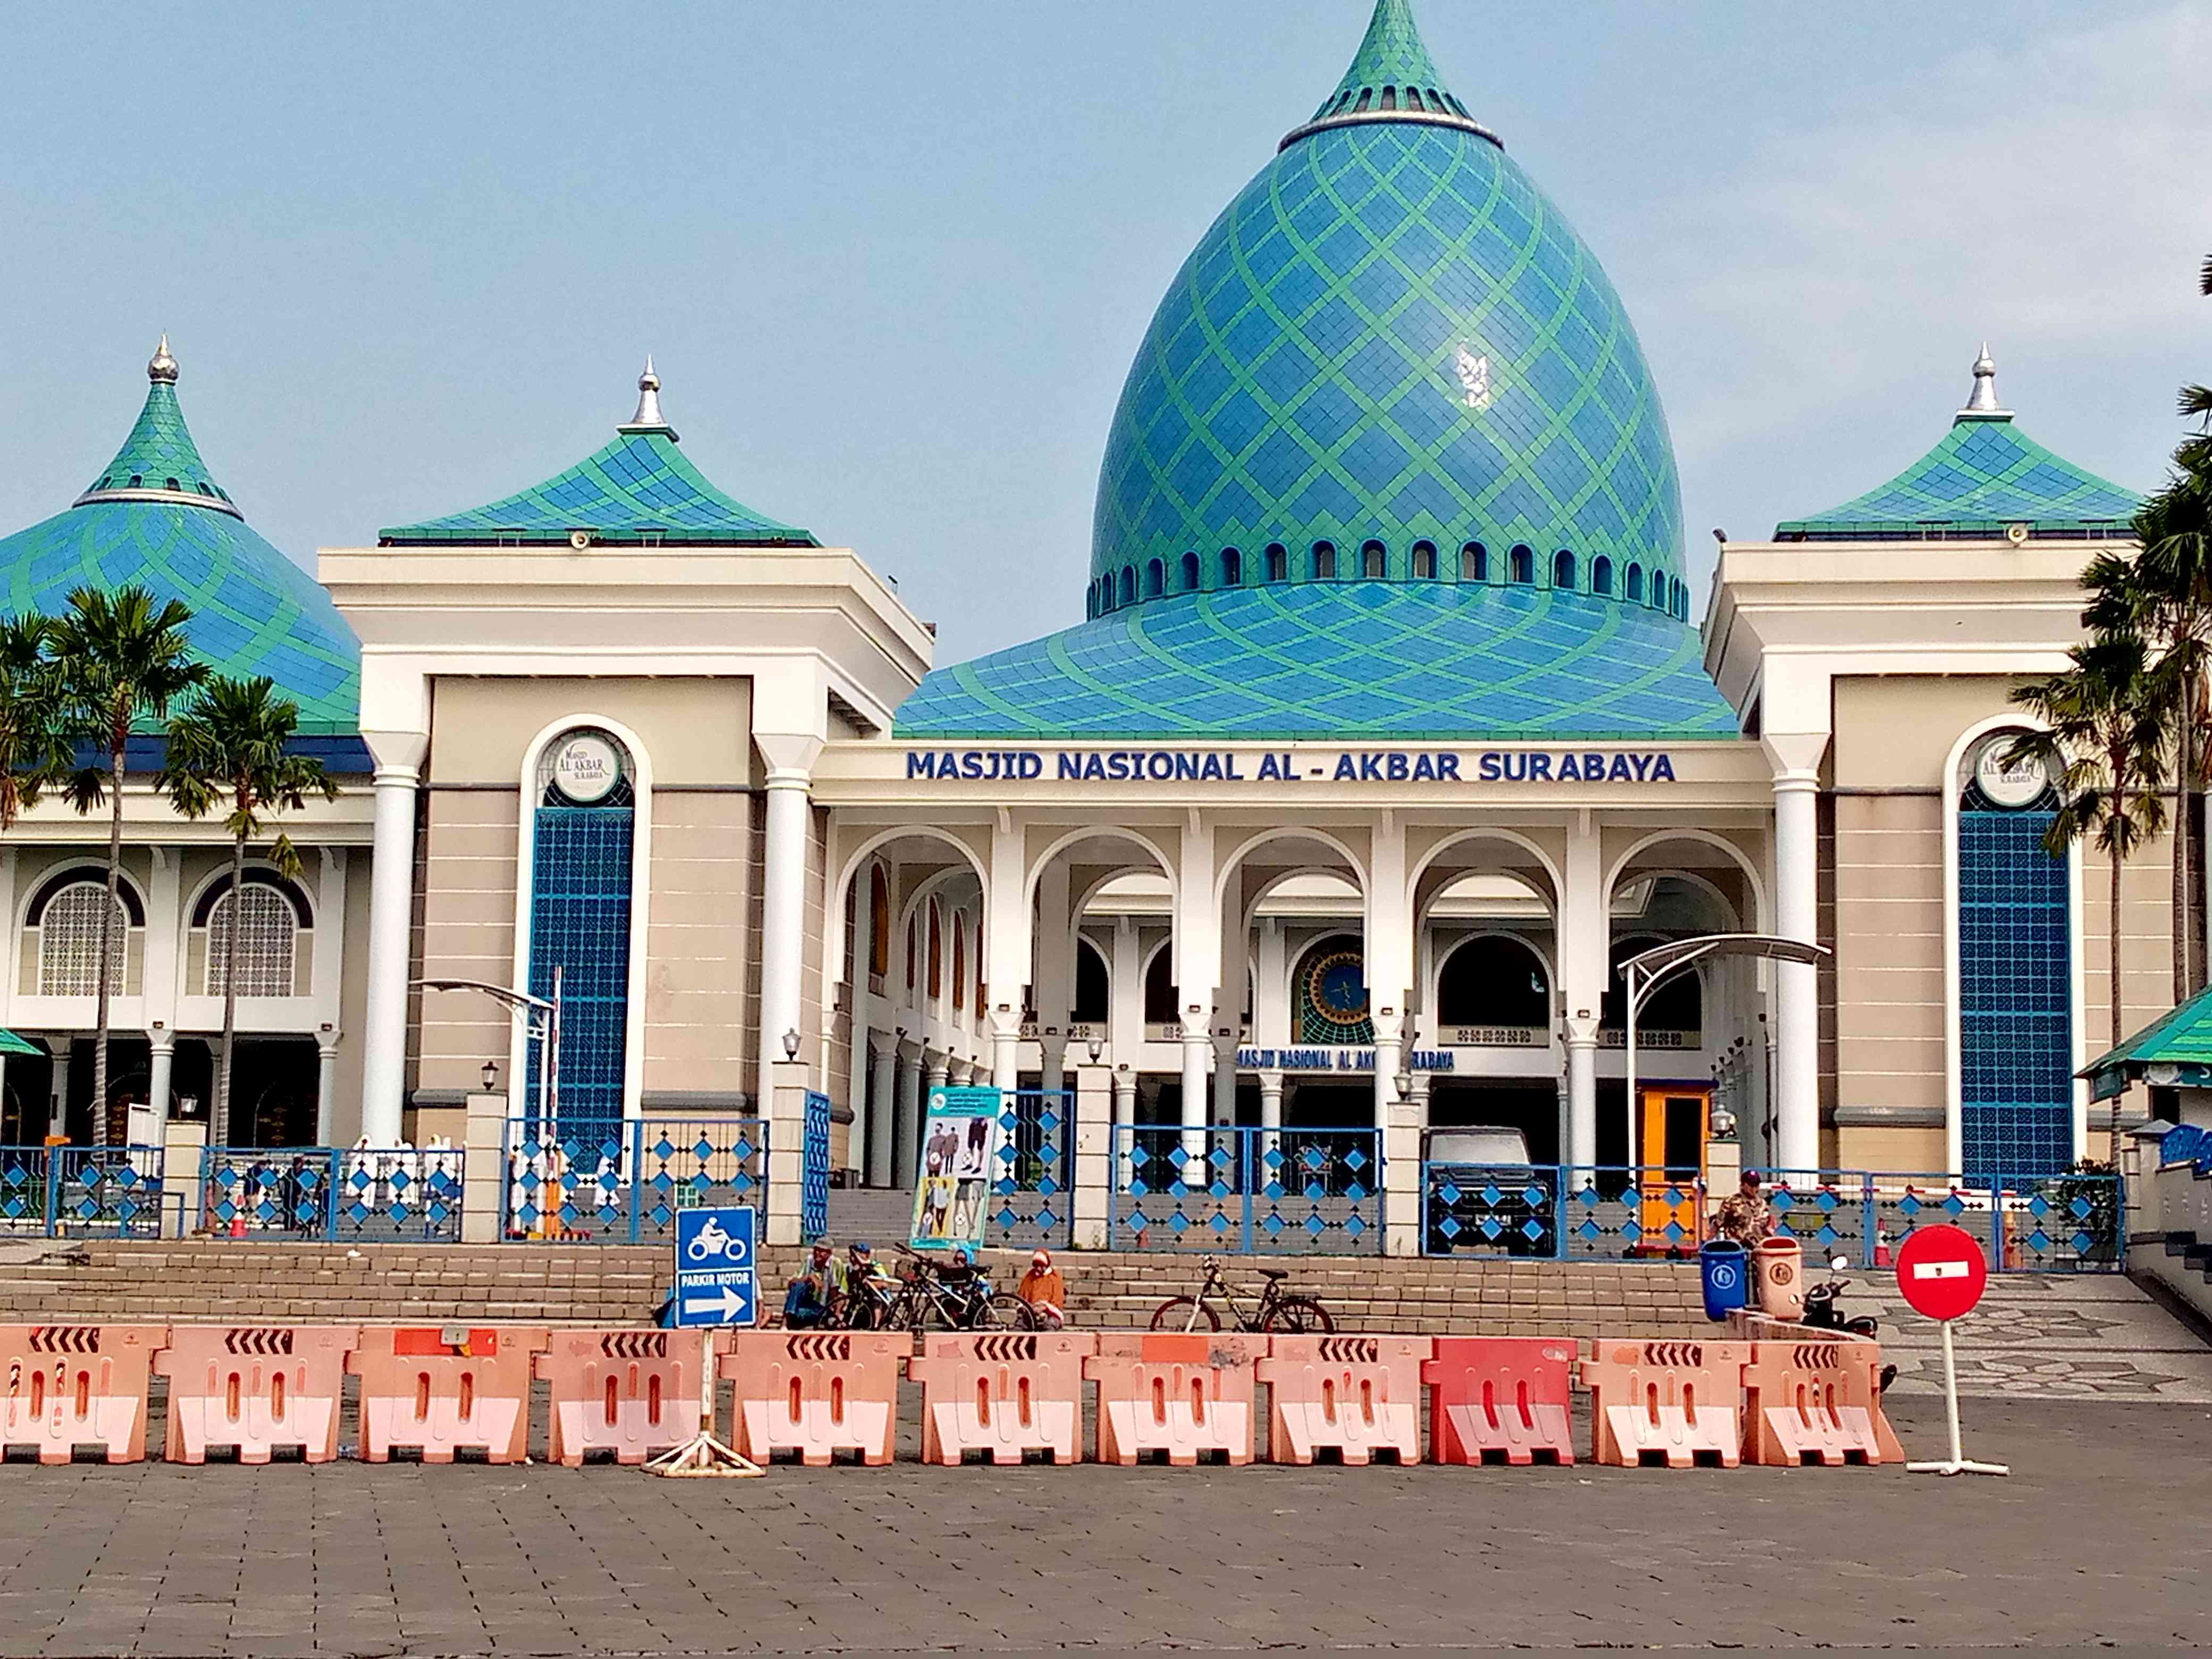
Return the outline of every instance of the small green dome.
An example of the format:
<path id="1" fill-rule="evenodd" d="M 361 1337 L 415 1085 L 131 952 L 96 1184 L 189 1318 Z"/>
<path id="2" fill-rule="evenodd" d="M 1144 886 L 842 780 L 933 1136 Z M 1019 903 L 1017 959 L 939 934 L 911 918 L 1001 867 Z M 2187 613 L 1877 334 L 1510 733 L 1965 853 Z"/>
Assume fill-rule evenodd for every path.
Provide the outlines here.
<path id="1" fill-rule="evenodd" d="M 348 735 L 358 731 L 359 644 L 319 582 L 255 532 L 205 465 L 184 421 L 176 395 L 177 367 L 165 338 L 149 367 L 149 390 L 139 417 L 114 459 L 68 510 L 0 540 L 0 603 L 11 611 L 60 616 L 72 591 L 85 586 L 109 592 L 134 583 L 185 604 L 193 613 L 186 630 L 195 653 L 220 673 L 241 678 L 264 675 L 300 707 L 303 734 Z"/>

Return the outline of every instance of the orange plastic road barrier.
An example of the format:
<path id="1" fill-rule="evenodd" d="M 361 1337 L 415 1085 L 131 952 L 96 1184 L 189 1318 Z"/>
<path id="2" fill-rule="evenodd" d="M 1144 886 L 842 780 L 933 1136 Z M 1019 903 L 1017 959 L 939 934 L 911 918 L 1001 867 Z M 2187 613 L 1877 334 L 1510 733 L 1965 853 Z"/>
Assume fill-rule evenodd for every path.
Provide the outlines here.
<path id="1" fill-rule="evenodd" d="M 174 1327 L 155 1361 L 154 1370 L 169 1379 L 165 1457 L 174 1463 L 204 1464 L 211 1448 L 233 1447 L 242 1464 L 266 1464 L 276 1449 L 298 1446 L 306 1462 L 320 1464 L 336 1458 L 346 1358 L 358 1337 L 353 1327 Z"/>
<path id="2" fill-rule="evenodd" d="M 738 1331 L 720 1361 L 721 1375 L 735 1385 L 734 1449 L 742 1455 L 765 1463 L 776 1450 L 797 1451 L 807 1466 L 827 1467 L 839 1451 L 854 1451 L 869 1466 L 888 1463 L 892 1456 L 901 1362 L 912 1352 L 908 1334 L 860 1332 L 809 1333 Z"/>
<path id="3" fill-rule="evenodd" d="M 1757 1341 L 1743 1377 L 1747 1394 L 1742 1455 L 1756 1463 L 1771 1466 L 1874 1464 L 1904 1462 L 1900 1446 L 1880 1406 L 1881 1346 L 1869 1340 L 1845 1338 L 1824 1341 Z"/>
<path id="4" fill-rule="evenodd" d="M 1256 1363 L 1267 1351 L 1266 1336 L 1214 1334 L 1109 1334 L 1099 1335 L 1097 1355 L 1084 1361 L 1084 1376 L 1097 1384 L 1097 1461 L 1133 1465 L 1144 1452 L 1163 1452 L 1172 1465 L 1194 1466 L 1202 1455 L 1221 1454 L 1234 1466 L 1253 1461 Z"/>
<path id="5" fill-rule="evenodd" d="M 78 1447 L 98 1447 L 110 1463 L 137 1462 L 144 1457 L 152 1360 L 167 1334 L 166 1327 L 113 1325 L 0 1325 L 0 1364 L 6 1373 L 6 1395 L 0 1401 L 0 1448 L 35 1447 L 41 1464 L 70 1463 Z"/>
<path id="6" fill-rule="evenodd" d="M 1595 1462 L 1633 1468 L 1650 1460 L 1670 1468 L 1688 1468 L 1702 1460 L 1734 1468 L 1741 1461 L 1741 1389 L 1752 1345 L 1744 1342 L 1599 1340 L 1582 1369 L 1583 1382 L 1594 1395 Z"/>
<path id="7" fill-rule="evenodd" d="M 1572 1339 L 1443 1337 L 1434 1339 L 1434 1356 L 1422 1366 L 1422 1377 L 1433 1389 L 1431 1456 L 1439 1463 L 1529 1465 L 1540 1460 L 1563 1465 L 1574 1464 L 1571 1389 L 1577 1346 Z"/>
<path id="8" fill-rule="evenodd" d="M 459 1450 L 481 1450 L 490 1463 L 518 1462 L 526 1455 L 532 1354 L 547 1343 L 544 1328 L 433 1327 L 410 1328 L 364 1327 L 347 1369 L 359 1378 L 362 1456 L 369 1462 L 387 1462 L 394 1448 L 417 1448 L 424 1463 L 450 1463 Z"/>
<path id="9" fill-rule="evenodd" d="M 534 1375 L 550 1387 L 547 1456 L 552 1462 L 579 1468 L 592 1452 L 611 1452 L 618 1464 L 641 1464 L 653 1454 L 687 1444 L 702 1429 L 702 1368 L 712 1362 L 708 1332 L 696 1330 L 558 1330 L 550 1333 L 546 1349 L 533 1357 Z"/>
<path id="10" fill-rule="evenodd" d="M 1073 1463 L 1081 1458 L 1084 1360 L 1097 1352 L 1094 1334 L 1064 1333 L 990 1333 L 925 1335 L 922 1354 L 908 1361 L 908 1376 L 923 1385 L 923 1462 L 957 1466 L 969 1451 L 986 1451 L 994 1463 L 1020 1463 L 1030 1452 L 1045 1452 L 1054 1463 Z"/>
<path id="11" fill-rule="evenodd" d="M 1267 1356 L 1256 1364 L 1256 1380 L 1270 1386 L 1269 1459 L 1279 1463 L 1311 1464 L 1318 1453 L 1334 1450 L 1346 1464 L 1368 1465 L 1377 1454 L 1390 1453 L 1402 1465 L 1421 1462 L 1422 1366 L 1432 1352 L 1431 1340 L 1425 1337 L 1300 1335 L 1272 1337 Z"/>

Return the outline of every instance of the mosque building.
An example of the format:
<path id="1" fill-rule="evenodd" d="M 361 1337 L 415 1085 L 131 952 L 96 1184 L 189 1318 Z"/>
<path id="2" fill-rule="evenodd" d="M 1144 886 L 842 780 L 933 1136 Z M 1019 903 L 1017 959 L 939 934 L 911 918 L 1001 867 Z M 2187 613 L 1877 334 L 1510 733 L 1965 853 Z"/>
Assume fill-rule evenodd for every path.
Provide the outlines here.
<path id="1" fill-rule="evenodd" d="M 2042 850 L 2051 781 L 2003 755 L 2024 724 L 2010 691 L 2064 665 L 2087 562 L 2127 542 L 2136 498 L 2039 447 L 2000 405 L 1986 349 L 1947 429 L 1932 374 L 1929 452 L 1858 499 L 1723 546 L 1702 621 L 1692 616 L 1676 466 L 1659 394 L 1623 304 L 1589 247 L 1430 59 L 1406 0 L 1381 0 L 1349 70 L 1199 240 L 1139 343 L 1105 447 L 1087 575 L 1066 570 L 1073 627 L 964 664 L 935 666 L 933 631 L 859 556 L 740 502 L 690 465 L 647 363 L 635 413 L 599 450 L 531 489 L 321 553 L 319 586 L 250 531 L 186 434 L 165 348 L 139 424 L 100 480 L 60 514 L 0 543 L 10 608 L 54 610 L 76 584 L 142 581 L 192 605 L 195 647 L 226 672 L 271 674 L 344 787 L 295 827 L 306 877 L 249 876 L 241 1024 L 253 1079 L 215 1139 L 392 1144 L 474 1090 L 488 1059 L 526 1097 L 538 1052 L 497 1005 L 422 982 L 471 979 L 563 995 L 558 1110 L 576 1123 L 758 1111 L 790 1072 L 831 1098 L 841 1182 L 910 1187 L 928 1085 L 975 1081 L 1020 1095 L 1025 1146 L 1066 1147 L 1050 1103 L 1082 1073 L 1110 1092 L 1118 1202 L 1143 1188 L 1131 1164 L 1216 1133 L 1369 1135 L 1393 1250 L 1418 1249 L 1425 1137 L 1462 1131 L 1530 1164 L 1705 1169 L 1711 1146 L 1774 1168 L 2046 1174 L 2102 1147 L 2075 1073 L 2102 1048 L 2115 994 L 2132 1029 L 2167 1006 L 2166 860 L 2154 848 L 2128 873 L 2124 983 L 2109 983 L 2103 884 Z M 0 1018 L 52 1055 L 9 1063 L 3 1140 L 86 1128 L 101 846 L 96 829 L 51 805 L 26 816 L 0 854 L 17 937 Z M 229 925 L 220 831 L 132 796 L 125 890 L 131 945 L 114 1004 L 128 1080 L 169 1116 L 207 1098 L 210 931 Z M 1660 988 L 1638 1012 L 1632 1093 L 1619 963 L 1654 944 L 1718 933 L 1773 935 L 1830 948 L 1819 964 L 1718 955 Z"/>

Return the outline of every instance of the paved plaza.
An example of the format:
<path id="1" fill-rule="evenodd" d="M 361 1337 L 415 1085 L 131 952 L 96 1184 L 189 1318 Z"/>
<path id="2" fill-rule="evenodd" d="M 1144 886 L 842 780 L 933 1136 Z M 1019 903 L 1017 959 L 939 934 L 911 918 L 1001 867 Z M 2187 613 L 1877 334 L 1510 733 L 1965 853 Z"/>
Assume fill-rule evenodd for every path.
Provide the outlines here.
<path id="1" fill-rule="evenodd" d="M 2010 1480 L 1944 1480 L 1893 1470 L 1673 1472 L 1596 1469 L 924 1468 L 906 1456 L 889 1469 L 775 1468 L 765 1480 L 671 1483 L 617 1468 L 226 1467 L 7 1468 L 0 1478 L 0 1651 L 9 1655 L 515 1654 L 1091 1650 L 1627 1646 L 2048 1647 L 2195 1643 L 2212 1629 L 2212 1583 L 2201 1571 L 2207 1412 L 2179 1403 L 1984 1400 L 1969 1403 L 1969 1453 L 2014 1463 Z M 1941 1402 L 1911 1397 L 1894 1413 L 1910 1453 L 1939 1449 Z"/>

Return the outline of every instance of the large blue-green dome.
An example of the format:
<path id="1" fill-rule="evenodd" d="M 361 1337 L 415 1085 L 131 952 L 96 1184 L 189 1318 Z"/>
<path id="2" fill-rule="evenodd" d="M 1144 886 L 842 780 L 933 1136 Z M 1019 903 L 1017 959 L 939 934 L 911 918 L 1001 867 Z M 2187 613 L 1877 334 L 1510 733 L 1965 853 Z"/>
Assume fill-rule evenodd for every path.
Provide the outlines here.
<path id="1" fill-rule="evenodd" d="M 149 391 L 137 421 L 114 459 L 69 509 L 0 540 L 0 604 L 11 611 L 58 616 L 79 586 L 110 591 L 135 583 L 192 611 L 185 631 L 194 653 L 220 673 L 241 678 L 266 675 L 300 709 L 299 731 L 314 737 L 346 737 L 358 732 L 360 644 L 319 582 L 252 529 L 202 460 L 175 397 L 178 369 L 165 339 L 149 367 Z"/>
<path id="2" fill-rule="evenodd" d="M 1571 588 L 1687 615 L 1674 587 L 1682 568 L 1679 483 L 1660 401 L 1626 313 L 1598 262 L 1559 211 L 1441 83 L 1403 0 L 1382 0 L 1352 71 L 1212 226 L 1177 275 L 1137 354 L 1110 433 L 1097 501 L 1088 615 L 1192 590 L 1320 579 L 1468 580 Z"/>
<path id="3" fill-rule="evenodd" d="M 1683 577 L 1678 482 L 1662 412 L 1620 299 L 1585 245 L 1437 76 L 1404 0 L 1380 0 L 1352 70 L 1218 221 L 1184 265 L 1151 325 L 1123 392 L 1102 469 L 1085 623 L 1048 637 L 933 672 L 897 712 L 896 732 L 911 740 L 1301 738 L 1665 740 L 1737 736 L 1736 717 L 1705 673 Z"/>

